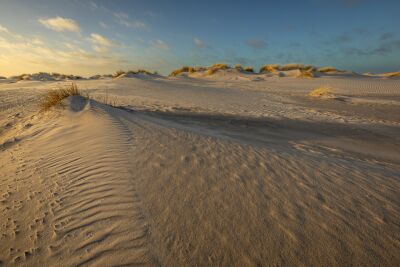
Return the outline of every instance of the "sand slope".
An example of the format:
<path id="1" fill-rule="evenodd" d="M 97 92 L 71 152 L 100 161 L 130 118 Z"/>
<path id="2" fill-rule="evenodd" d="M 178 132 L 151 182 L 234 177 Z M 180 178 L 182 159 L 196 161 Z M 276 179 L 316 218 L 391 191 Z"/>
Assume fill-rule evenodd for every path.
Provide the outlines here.
<path id="1" fill-rule="evenodd" d="M 264 82 L 205 83 L 194 80 L 159 80 L 119 79 L 107 81 L 88 81 L 79 84 L 97 100 L 115 98 L 123 107 L 118 109 L 78 97 L 68 99 L 63 105 L 45 113 L 37 113 L 38 96 L 57 84 L 28 82 L 1 87 L 0 150 L 0 265 L 9 266 L 229 266 L 397 266 L 400 261 L 400 148 L 398 119 L 384 113 L 384 109 L 395 111 L 396 103 L 368 103 L 369 110 L 383 112 L 378 116 L 364 111 L 364 104 L 333 102 L 305 99 L 302 92 L 306 92 L 310 82 L 305 80 L 302 88 L 290 89 L 291 80 L 273 86 Z M 385 83 L 380 87 L 391 96 L 396 96 L 396 85 Z M 350 97 L 366 97 L 359 93 L 342 86 L 342 90 Z M 348 84 L 341 78 L 336 84 Z M 382 94 L 375 94 L 380 100 L 386 97 Z M 359 85 L 364 81 L 348 81 Z"/>
<path id="2" fill-rule="evenodd" d="M 88 264 L 113 266 L 118 265 L 151 263 L 152 259 L 147 247 L 147 226 L 142 213 L 136 191 L 137 187 L 132 177 L 132 170 L 129 164 L 130 138 L 123 126 L 104 106 L 92 105 L 78 98 L 73 98 L 69 109 L 58 114 L 47 114 L 29 131 L 41 131 L 21 149 L 2 152 L 3 162 L 8 158 L 17 160 L 16 169 L 9 169 L 10 165 L 2 166 L 2 203 L 7 207 L 3 217 L 8 224 L 2 229 L 3 237 L 1 244 L 2 257 L 6 256 L 7 262 L 29 266 L 46 265 L 79 266 Z M 15 183 L 11 176 L 16 176 L 19 182 Z"/>

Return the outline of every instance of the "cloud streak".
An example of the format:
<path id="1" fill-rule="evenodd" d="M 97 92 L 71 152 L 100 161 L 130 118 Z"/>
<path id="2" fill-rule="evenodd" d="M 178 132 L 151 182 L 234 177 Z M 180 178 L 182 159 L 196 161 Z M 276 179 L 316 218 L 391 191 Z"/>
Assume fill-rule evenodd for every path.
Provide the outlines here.
<path id="1" fill-rule="evenodd" d="M 114 15 L 117 20 L 120 24 L 129 28 L 142 29 L 146 28 L 146 24 L 144 22 L 137 20 L 132 20 L 127 14 L 123 13 L 119 12 L 121 13 L 114 13 Z"/>
<path id="2" fill-rule="evenodd" d="M 9 32 L 9 30 L 5 27 L 1 25 L 0 26 L 0 32 L 10 33 Z"/>
<path id="3" fill-rule="evenodd" d="M 170 48 L 170 47 L 167 43 L 162 40 L 158 39 L 159 40 L 152 41 L 151 44 L 153 47 L 161 50 L 169 50 Z"/>
<path id="4" fill-rule="evenodd" d="M 200 39 L 199 38 L 195 38 L 193 39 L 193 43 L 196 47 L 200 48 L 204 48 L 206 46 L 204 42 Z"/>
<path id="5" fill-rule="evenodd" d="M 80 30 L 78 23 L 73 20 L 74 19 L 59 17 L 53 17 L 55 18 L 41 19 L 38 20 L 40 24 L 49 29 L 53 30 L 57 32 L 79 32 Z"/>

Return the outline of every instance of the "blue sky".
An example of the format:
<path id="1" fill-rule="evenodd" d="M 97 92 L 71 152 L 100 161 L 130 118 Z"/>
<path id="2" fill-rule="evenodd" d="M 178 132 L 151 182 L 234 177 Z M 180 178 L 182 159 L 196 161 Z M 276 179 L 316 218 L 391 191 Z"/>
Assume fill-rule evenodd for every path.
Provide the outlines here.
<path id="1" fill-rule="evenodd" d="M 258 66 L 269 63 L 287 63 L 298 62 L 320 66 L 331 65 L 343 69 L 378 72 L 400 70 L 400 1 L 346 0 L 262 1 L 188 1 L 172 0 L 168 1 L 78 0 L 63 1 L 59 0 L 0 0 L 0 75 L 9 75 L 42 71 L 70 73 L 88 75 L 99 73 L 111 73 L 118 69 L 129 69 L 144 68 L 158 71 L 165 74 L 183 65 L 207 65 L 217 62 Z"/>

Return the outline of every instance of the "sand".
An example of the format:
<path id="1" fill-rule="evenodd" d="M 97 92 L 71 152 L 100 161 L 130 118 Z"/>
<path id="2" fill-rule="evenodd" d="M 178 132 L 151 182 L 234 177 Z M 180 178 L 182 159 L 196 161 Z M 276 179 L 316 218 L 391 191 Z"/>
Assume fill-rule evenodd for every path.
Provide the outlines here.
<path id="1" fill-rule="evenodd" d="M 39 98 L 48 90 L 67 83 L 57 81 L 24 81 L 16 83 L 1 82 L 0 90 L 0 266 L 321 266 L 399 266 L 400 259 L 400 80 L 345 75 L 310 79 L 268 77 L 264 75 L 236 75 L 228 73 L 213 78 L 165 77 L 142 77 L 78 81 L 78 86 L 90 95 L 90 100 L 77 96 L 64 100 L 63 105 L 44 113 L 38 113 Z M 307 93 L 319 86 L 331 86 L 337 98 L 327 99 L 310 98 Z"/>

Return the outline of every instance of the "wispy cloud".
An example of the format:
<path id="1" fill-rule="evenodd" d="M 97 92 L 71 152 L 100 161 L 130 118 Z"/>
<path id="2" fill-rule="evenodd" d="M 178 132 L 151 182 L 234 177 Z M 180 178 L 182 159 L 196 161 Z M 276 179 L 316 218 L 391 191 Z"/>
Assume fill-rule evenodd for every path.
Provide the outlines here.
<path id="1" fill-rule="evenodd" d="M 99 34 L 93 33 L 92 32 L 89 39 L 92 44 L 92 46 L 93 50 L 99 53 L 103 53 L 108 51 L 109 47 L 116 45 L 113 41 Z"/>
<path id="2" fill-rule="evenodd" d="M 261 39 L 254 38 L 254 39 L 247 40 L 246 43 L 249 46 L 254 49 L 264 49 L 268 46 L 267 45 L 266 41 L 265 41 Z"/>
<path id="3" fill-rule="evenodd" d="M 165 50 L 169 50 L 170 48 L 170 47 L 167 43 L 162 40 L 158 39 L 159 40 L 152 41 L 150 42 L 152 46 L 158 49 Z"/>
<path id="4" fill-rule="evenodd" d="M 128 14 L 126 14 L 121 12 L 119 13 L 114 13 L 114 15 L 117 20 L 121 25 L 131 28 L 141 29 L 146 28 L 146 24 L 142 21 L 136 20 L 131 19 Z"/>
<path id="5" fill-rule="evenodd" d="M 79 32 L 80 28 L 77 22 L 72 19 L 68 18 L 59 17 L 55 17 L 53 18 L 41 19 L 37 20 L 45 27 L 52 30 L 59 32 Z"/>
<path id="6" fill-rule="evenodd" d="M 195 38 L 193 39 L 193 43 L 196 47 L 200 48 L 204 48 L 206 46 L 204 42 L 200 39 L 199 38 Z"/>
<path id="7" fill-rule="evenodd" d="M 107 38 L 99 34 L 93 33 L 92 33 L 89 38 L 92 43 L 104 46 L 110 46 L 114 45 L 114 42 Z"/>
<path id="8" fill-rule="evenodd" d="M 9 32 L 9 30 L 5 27 L 1 25 L 0 26 L 0 32 L 10 33 Z"/>

